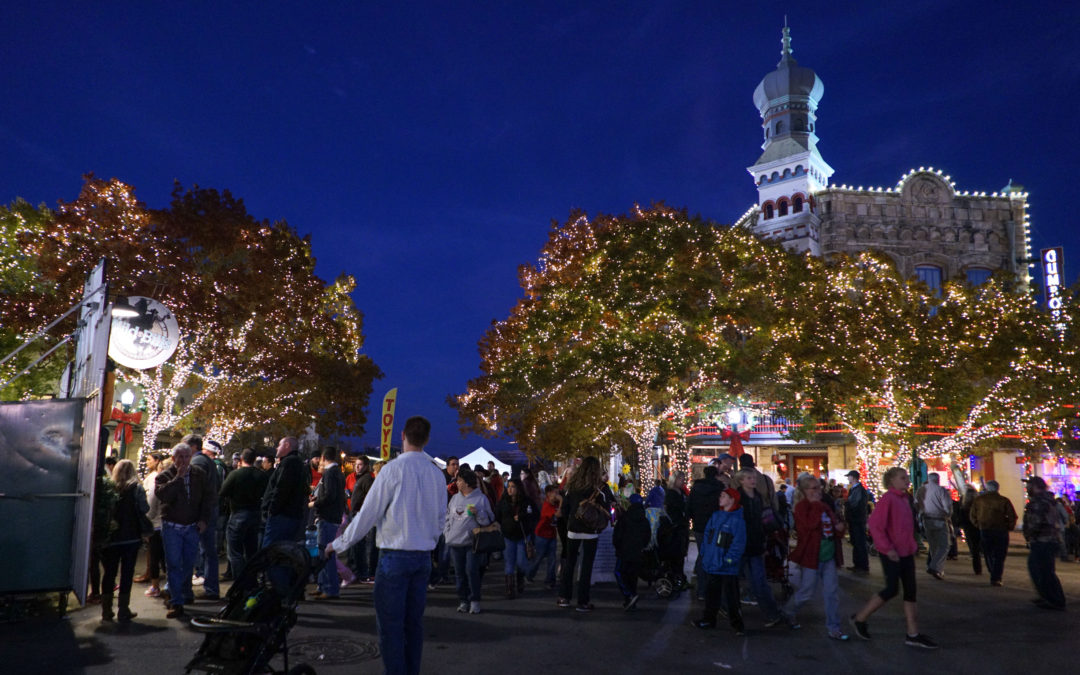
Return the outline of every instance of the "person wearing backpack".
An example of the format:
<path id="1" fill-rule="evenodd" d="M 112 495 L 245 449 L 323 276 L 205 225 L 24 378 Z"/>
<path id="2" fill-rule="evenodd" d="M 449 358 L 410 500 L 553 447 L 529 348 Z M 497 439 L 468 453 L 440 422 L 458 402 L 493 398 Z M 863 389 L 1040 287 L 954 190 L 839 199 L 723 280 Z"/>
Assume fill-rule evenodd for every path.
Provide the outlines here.
<path id="1" fill-rule="evenodd" d="M 597 548 L 599 534 L 609 522 L 598 517 L 602 511 L 608 512 L 614 499 L 604 481 L 599 459 L 590 456 L 584 458 L 568 480 L 560 516 L 567 521 L 568 539 L 567 553 L 560 582 L 560 593 L 557 603 L 559 607 L 568 608 L 573 595 L 574 572 L 580 552 L 581 568 L 578 578 L 577 611 L 584 613 L 590 612 L 595 608 L 590 601 L 591 574 Z"/>

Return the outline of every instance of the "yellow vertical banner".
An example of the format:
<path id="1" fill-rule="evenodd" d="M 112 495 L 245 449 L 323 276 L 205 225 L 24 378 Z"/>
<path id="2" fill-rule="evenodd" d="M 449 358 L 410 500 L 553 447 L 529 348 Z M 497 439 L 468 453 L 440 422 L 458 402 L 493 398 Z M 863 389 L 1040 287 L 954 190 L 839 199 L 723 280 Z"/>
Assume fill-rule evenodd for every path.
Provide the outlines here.
<path id="1" fill-rule="evenodd" d="M 381 430 L 381 435 L 380 458 L 385 461 L 390 459 L 390 455 L 393 425 L 397 395 L 397 387 L 387 392 L 383 400 L 381 412 L 382 425 Z"/>

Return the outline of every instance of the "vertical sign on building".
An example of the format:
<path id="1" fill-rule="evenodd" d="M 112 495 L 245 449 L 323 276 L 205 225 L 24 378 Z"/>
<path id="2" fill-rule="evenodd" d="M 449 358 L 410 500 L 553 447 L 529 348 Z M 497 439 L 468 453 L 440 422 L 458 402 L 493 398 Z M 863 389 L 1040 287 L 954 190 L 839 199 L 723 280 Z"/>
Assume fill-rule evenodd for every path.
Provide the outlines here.
<path id="1" fill-rule="evenodd" d="M 1040 257 L 1042 265 L 1046 301 L 1047 307 L 1055 323 L 1060 323 L 1062 304 L 1062 287 L 1064 279 L 1063 258 L 1063 247 L 1056 247 L 1047 249 L 1042 249 Z"/>
<path id="2" fill-rule="evenodd" d="M 381 432 L 380 459 L 385 461 L 390 459 L 391 442 L 393 426 L 395 407 L 397 396 L 397 387 L 387 392 L 383 400 L 381 411 L 381 419 L 382 423 Z"/>

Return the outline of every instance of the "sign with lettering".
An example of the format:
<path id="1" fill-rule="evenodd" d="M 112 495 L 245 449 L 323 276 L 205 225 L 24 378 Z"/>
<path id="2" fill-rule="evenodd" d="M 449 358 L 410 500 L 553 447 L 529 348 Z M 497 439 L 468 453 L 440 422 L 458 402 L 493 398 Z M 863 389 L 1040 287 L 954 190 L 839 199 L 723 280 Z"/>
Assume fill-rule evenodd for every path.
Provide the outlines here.
<path id="1" fill-rule="evenodd" d="M 159 366 L 171 357 L 179 345 L 179 333 L 177 320 L 171 311 L 161 303 L 153 299 L 140 296 L 129 296 L 129 303 L 140 313 L 136 316 L 126 317 L 113 316 L 112 321 L 108 354 L 115 361 L 124 366 L 141 370 Z"/>
<path id="2" fill-rule="evenodd" d="M 1042 250 L 1040 257 L 1042 265 L 1046 301 L 1047 307 L 1054 321 L 1060 321 L 1063 300 L 1062 295 L 1062 288 L 1064 280 L 1063 257 L 1063 247 L 1056 247 Z"/>
<path id="3" fill-rule="evenodd" d="M 387 392 L 383 400 L 381 412 L 381 435 L 380 456 L 381 460 L 385 461 L 390 459 L 390 455 L 394 417 L 397 395 L 397 387 Z"/>

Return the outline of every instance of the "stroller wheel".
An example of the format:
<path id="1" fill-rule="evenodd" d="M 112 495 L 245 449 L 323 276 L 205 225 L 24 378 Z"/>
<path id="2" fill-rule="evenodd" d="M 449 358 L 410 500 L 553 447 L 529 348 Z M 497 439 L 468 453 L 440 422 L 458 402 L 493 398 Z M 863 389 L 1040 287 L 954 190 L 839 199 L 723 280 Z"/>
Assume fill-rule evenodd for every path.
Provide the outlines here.
<path id="1" fill-rule="evenodd" d="M 670 598 L 674 591 L 674 586 L 670 580 L 666 578 L 659 578 L 655 584 L 655 591 L 657 596 L 664 599 Z"/>

